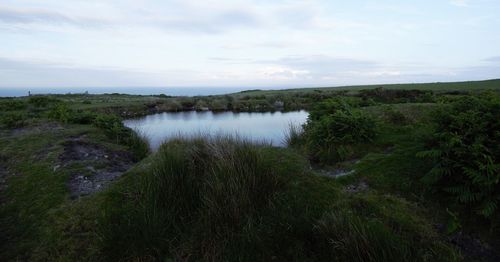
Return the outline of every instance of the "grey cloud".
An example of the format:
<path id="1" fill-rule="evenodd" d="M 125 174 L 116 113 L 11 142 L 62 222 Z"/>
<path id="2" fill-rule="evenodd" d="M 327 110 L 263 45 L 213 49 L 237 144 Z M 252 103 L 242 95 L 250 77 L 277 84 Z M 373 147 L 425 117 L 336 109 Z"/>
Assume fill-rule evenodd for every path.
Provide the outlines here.
<path id="1" fill-rule="evenodd" d="M 217 62 L 231 64 L 244 64 L 253 63 L 254 60 L 249 58 L 236 58 L 218 57 L 212 57 L 208 58 L 208 60 L 213 62 Z"/>
<path id="2" fill-rule="evenodd" d="M 99 19 L 89 18 L 75 17 L 44 9 L 15 9 L 0 7 L 0 21 L 5 23 L 22 24 L 42 23 L 55 24 L 68 24 L 82 26 L 93 26 L 100 25 L 106 23 L 105 21 Z"/>
<path id="3" fill-rule="evenodd" d="M 182 17 L 162 18 L 151 19 L 150 22 L 154 25 L 166 30 L 172 31 L 191 32 L 200 33 L 215 34 L 239 27 L 250 27 L 259 25 L 258 19 L 251 13 L 240 10 L 231 10 L 202 16 L 188 15 Z"/>
<path id="4" fill-rule="evenodd" d="M 298 70 L 307 70 L 313 75 L 320 77 L 342 72 L 357 71 L 364 71 L 373 70 L 382 66 L 375 61 L 346 58 L 338 58 L 321 55 L 312 55 L 310 56 L 290 56 L 275 60 L 266 60 L 256 61 L 256 63 L 265 64 L 270 64 L 289 67 Z"/>
<path id="5" fill-rule="evenodd" d="M 266 48 L 279 48 L 279 49 L 283 48 L 287 48 L 293 46 L 293 44 L 292 43 L 278 42 L 264 42 L 262 43 L 258 43 L 253 45 L 253 47 Z"/>
<path id="6" fill-rule="evenodd" d="M 493 79 L 500 78 L 500 63 L 496 64 L 494 64 L 486 66 L 477 66 L 461 68 L 460 67 L 457 71 L 457 75 L 467 77 L 473 79 Z"/>
<path id="7" fill-rule="evenodd" d="M 286 57 L 276 61 L 281 64 L 292 66 L 303 69 L 315 67 L 331 70 L 352 70 L 369 69 L 374 68 L 379 65 L 377 62 L 367 60 L 363 60 L 347 58 L 339 58 L 331 57 L 323 55 L 315 55 L 311 56 L 296 56 Z"/>
<path id="8" fill-rule="evenodd" d="M 99 68 L 93 69 L 73 67 L 68 65 L 33 61 L 23 61 L 0 58 L 0 87 L 16 87 L 20 86 L 25 87 L 62 87 L 81 86 L 85 87 L 100 86 L 131 86 L 144 84 L 144 81 L 148 81 L 148 77 L 140 73 L 128 71 L 123 69 L 113 68 Z"/>
<path id="9" fill-rule="evenodd" d="M 269 64 L 286 67 L 292 70 L 302 70 L 307 72 L 301 81 L 312 84 L 318 84 L 322 85 L 330 83 L 331 85 L 340 84 L 366 84 L 389 83 L 420 82 L 447 81 L 460 81 L 470 79 L 488 79 L 500 77 L 500 65 L 460 68 L 434 68 L 416 63 L 410 63 L 394 65 L 388 65 L 376 61 L 345 58 L 338 58 L 321 55 L 313 55 L 311 56 L 292 56 L 274 60 L 264 60 L 254 62 L 261 64 Z M 498 58 L 491 58 L 490 61 L 497 61 Z"/>
<path id="10" fill-rule="evenodd" d="M 499 62 L 500 62 L 500 56 L 493 56 L 495 57 L 490 57 L 483 60 L 483 61 L 490 62 L 494 62 L 492 63 Z"/>

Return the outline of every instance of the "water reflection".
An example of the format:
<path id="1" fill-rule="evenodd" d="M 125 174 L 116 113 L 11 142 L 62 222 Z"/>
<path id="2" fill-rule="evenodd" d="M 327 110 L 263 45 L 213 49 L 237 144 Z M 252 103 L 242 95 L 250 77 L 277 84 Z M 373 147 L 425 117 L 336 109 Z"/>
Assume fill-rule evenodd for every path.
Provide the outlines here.
<path id="1" fill-rule="evenodd" d="M 275 146 L 283 146 L 284 136 L 290 123 L 299 125 L 305 123 L 308 115 L 307 111 L 285 112 L 250 113 L 244 112 L 220 112 L 216 113 L 208 111 L 204 112 L 189 111 L 187 112 L 181 112 L 163 113 L 151 115 L 136 119 L 125 120 L 123 124 L 143 134 L 147 137 L 152 148 L 157 149 L 162 142 L 176 136 L 180 135 L 189 136 L 201 134 L 236 134 L 242 137 L 257 141 L 265 141 L 271 143 Z"/>

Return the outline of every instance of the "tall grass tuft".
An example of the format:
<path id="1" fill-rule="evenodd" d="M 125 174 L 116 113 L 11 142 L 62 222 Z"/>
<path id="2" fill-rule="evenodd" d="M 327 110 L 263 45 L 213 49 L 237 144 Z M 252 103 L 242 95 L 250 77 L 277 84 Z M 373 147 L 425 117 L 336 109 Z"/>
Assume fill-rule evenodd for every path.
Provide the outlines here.
<path id="1" fill-rule="evenodd" d="M 284 144 L 290 147 L 298 146 L 303 145 L 304 141 L 303 133 L 304 131 L 302 126 L 291 123 L 289 123 L 288 128 L 288 129 L 285 133 Z"/>
<path id="2" fill-rule="evenodd" d="M 136 204 L 136 209 L 132 216 L 133 224 L 128 224 L 126 229 L 115 229 L 112 233 L 107 229 L 105 235 L 110 236 L 109 243 L 121 243 L 131 241 L 138 244 L 127 250 L 136 257 L 142 257 L 144 252 L 158 256 L 164 256 L 167 250 L 171 256 L 181 256 L 196 253 L 201 257 L 220 258 L 224 249 L 233 242 L 245 227 L 258 222 L 262 211 L 272 205 L 273 196 L 283 185 L 284 181 L 278 175 L 272 163 L 259 152 L 259 147 L 247 141 L 218 136 L 210 139 L 173 139 L 161 146 L 156 156 L 151 172 L 142 176 L 137 193 L 140 198 Z M 193 242 L 182 239 L 187 235 L 193 236 Z"/>
<path id="3" fill-rule="evenodd" d="M 216 136 L 207 138 L 173 139 L 161 146 L 156 154 L 151 157 L 151 166 L 138 170 L 136 176 L 128 176 L 128 183 L 109 192 L 103 215 L 98 221 L 101 253 L 107 261 L 124 260 L 145 261 L 154 260 L 225 261 L 342 261 L 346 258 L 355 261 L 382 261 L 407 259 L 421 261 L 422 257 L 414 255 L 433 247 L 434 242 L 426 242 L 427 236 L 422 234 L 420 225 L 414 229 L 392 217 L 394 202 L 375 207 L 369 215 L 372 219 L 364 219 L 362 214 L 354 213 L 354 209 L 340 192 L 328 182 L 318 177 L 309 176 L 303 172 L 306 165 L 302 158 L 291 150 L 260 145 L 230 136 Z M 399 241 L 400 228 L 408 231 L 407 239 L 417 239 L 419 244 L 409 246 L 407 241 Z M 336 202 L 349 203 L 337 207 L 335 214 L 331 211 Z M 388 219 L 380 212 L 388 212 Z"/>
<path id="4" fill-rule="evenodd" d="M 149 145 L 148 140 L 145 134 L 138 131 L 132 130 L 130 130 L 129 135 L 126 139 L 125 143 L 129 148 L 134 156 L 135 160 L 140 160 L 144 158 L 150 154 L 151 150 Z"/>

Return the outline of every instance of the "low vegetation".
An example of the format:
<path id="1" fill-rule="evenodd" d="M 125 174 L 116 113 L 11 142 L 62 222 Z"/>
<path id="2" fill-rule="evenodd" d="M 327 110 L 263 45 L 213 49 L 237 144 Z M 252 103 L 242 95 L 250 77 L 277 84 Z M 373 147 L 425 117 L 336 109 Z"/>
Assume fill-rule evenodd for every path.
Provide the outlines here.
<path id="1" fill-rule="evenodd" d="M 487 218 L 498 218 L 500 199 L 500 99 L 498 95 L 485 94 L 480 96 L 471 96 L 461 97 L 450 103 L 440 107 L 433 113 L 433 121 L 435 125 L 435 133 L 429 140 L 426 151 L 419 152 L 419 156 L 431 159 L 433 163 L 432 169 L 423 177 L 424 181 L 432 185 L 439 191 L 447 194 L 455 200 L 449 205 L 463 205 L 467 212 L 475 212 Z"/>
<path id="2" fill-rule="evenodd" d="M 353 156 L 354 146 L 358 144 L 370 142 L 375 135 L 375 122 L 370 115 L 357 108 L 353 108 L 348 102 L 341 99 L 331 99 L 320 103 L 310 111 L 310 115 L 307 123 L 304 128 L 304 137 L 306 149 L 312 160 L 318 162 L 329 162 L 345 160 Z"/>
<path id="3" fill-rule="evenodd" d="M 0 232 L 0 260 L 123 261 L 420 261 L 497 261 L 500 247 L 499 170 L 499 141 L 500 97 L 494 81 L 466 89 L 467 83 L 448 84 L 451 89 L 434 90 L 420 85 L 372 87 L 367 90 L 340 90 L 321 89 L 284 91 L 278 92 L 253 90 L 225 96 L 193 97 L 106 95 L 66 95 L 0 99 Z M 152 155 L 142 136 L 123 126 L 121 117 L 163 111 L 196 110 L 240 110 L 261 111 L 306 109 L 311 113 L 305 126 L 291 126 L 287 138 L 288 148 L 276 148 L 233 137 L 178 138 L 167 141 Z M 98 174 L 115 174 L 119 168 L 124 175 L 92 194 L 76 197 L 71 193 L 73 182 L 91 183 Z"/>

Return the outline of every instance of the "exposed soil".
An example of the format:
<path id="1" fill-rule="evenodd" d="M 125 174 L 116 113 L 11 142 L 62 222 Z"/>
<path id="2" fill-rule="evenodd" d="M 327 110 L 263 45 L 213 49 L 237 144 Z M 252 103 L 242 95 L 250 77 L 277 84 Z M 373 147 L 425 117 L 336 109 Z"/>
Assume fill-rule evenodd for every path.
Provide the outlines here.
<path id="1" fill-rule="evenodd" d="M 12 130 L 10 135 L 13 136 L 18 136 L 36 133 L 47 132 L 53 132 L 56 130 L 63 130 L 64 128 L 61 124 L 53 122 L 48 122 L 50 123 L 44 123 L 38 124 L 34 126 L 30 126 L 21 128 L 17 128 Z"/>
<path id="2" fill-rule="evenodd" d="M 368 189 L 369 188 L 368 184 L 364 181 L 360 181 L 360 182 L 356 184 L 348 185 L 345 189 L 346 192 L 351 193 L 355 193 L 364 191 Z"/>
<path id="3" fill-rule="evenodd" d="M 469 234 L 464 233 L 460 231 L 449 238 L 449 241 L 460 249 L 466 260 L 471 260 L 488 261 L 495 262 L 500 261 L 500 254 L 490 246 L 486 243 L 475 237 Z"/>
<path id="4" fill-rule="evenodd" d="M 65 167 L 71 164 L 82 164 L 87 168 L 72 173 L 68 185 L 72 197 L 76 198 L 82 196 L 91 194 L 102 190 L 108 186 L 112 181 L 118 178 L 130 168 L 134 163 L 134 158 L 129 152 L 112 150 L 101 145 L 89 142 L 82 138 L 75 138 L 67 141 L 63 144 L 64 148 L 63 152 L 59 157 L 60 164 L 54 167 L 54 171 L 61 167 Z"/>
<path id="5" fill-rule="evenodd" d="M 6 167 L 7 161 L 7 157 L 0 155 L 0 205 L 4 205 L 3 192 L 7 187 L 7 178 L 9 174 L 9 172 L 7 168 Z"/>

